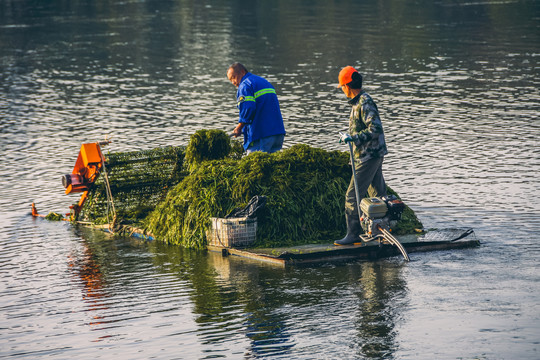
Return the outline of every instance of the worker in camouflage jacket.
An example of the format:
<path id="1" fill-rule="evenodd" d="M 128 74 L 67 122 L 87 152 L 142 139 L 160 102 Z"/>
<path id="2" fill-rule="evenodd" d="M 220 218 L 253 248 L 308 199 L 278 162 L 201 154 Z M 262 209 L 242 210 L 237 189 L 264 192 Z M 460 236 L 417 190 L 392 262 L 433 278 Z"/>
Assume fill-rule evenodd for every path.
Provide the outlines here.
<path id="1" fill-rule="evenodd" d="M 387 153 L 387 149 L 382 125 L 377 107 L 370 95 L 362 89 L 362 75 L 350 65 L 341 70 L 338 77 L 339 81 L 339 86 L 349 99 L 349 103 L 352 107 L 349 123 L 349 132 L 340 136 L 340 142 L 352 142 L 354 151 L 356 179 L 360 197 L 368 193 L 370 197 L 379 197 L 386 196 L 386 186 L 382 171 L 383 158 Z M 335 245 L 347 245 L 361 242 L 359 235 L 363 232 L 360 223 L 358 209 L 358 205 L 361 199 L 356 199 L 353 176 L 346 193 L 345 211 L 347 226 L 347 235 L 342 239 L 335 241 Z"/>

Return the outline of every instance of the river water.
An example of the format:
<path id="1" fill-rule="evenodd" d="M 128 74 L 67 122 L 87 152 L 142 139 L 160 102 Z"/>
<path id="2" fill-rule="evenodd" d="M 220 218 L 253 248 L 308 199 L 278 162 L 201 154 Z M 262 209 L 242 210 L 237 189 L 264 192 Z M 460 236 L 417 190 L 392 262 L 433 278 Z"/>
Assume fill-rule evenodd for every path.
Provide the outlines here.
<path id="1" fill-rule="evenodd" d="M 534 0 L 458 1 L 453 0 L 293 1 L 203 1 L 99 0 L 59 1 L 1 0 L 0 5 L 0 323 L 0 358 L 69 359 L 80 357 L 131 359 L 142 358 L 177 359 L 538 359 L 540 342 L 539 242 L 540 224 L 540 91 L 540 2 Z M 254 73 L 267 77 L 277 88 L 287 131 L 286 147 L 299 142 L 330 150 L 347 149 L 338 143 L 337 131 L 346 127 L 349 108 L 342 93 L 335 88 L 340 67 L 351 64 L 363 72 L 365 88 L 379 105 L 389 149 L 384 168 L 386 179 L 428 228 L 473 227 L 482 247 L 474 249 L 413 254 L 410 264 L 396 258 L 379 261 L 280 269 L 243 260 L 156 243 L 117 238 L 60 222 L 31 218 L 29 205 L 34 201 L 41 212 L 64 211 L 79 197 L 64 195 L 60 175 L 71 172 L 81 143 L 113 139 L 108 151 L 123 151 L 186 144 L 190 134 L 201 128 L 232 129 L 236 120 L 235 89 L 225 78 L 227 66 L 234 61 L 241 61 Z"/>

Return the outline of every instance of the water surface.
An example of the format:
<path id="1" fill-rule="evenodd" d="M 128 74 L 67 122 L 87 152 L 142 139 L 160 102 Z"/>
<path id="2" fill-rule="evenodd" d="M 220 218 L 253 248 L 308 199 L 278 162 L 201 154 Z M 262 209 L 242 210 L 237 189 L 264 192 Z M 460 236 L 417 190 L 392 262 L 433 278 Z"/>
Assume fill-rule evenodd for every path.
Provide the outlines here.
<path id="1" fill-rule="evenodd" d="M 540 335 L 538 269 L 540 214 L 539 196 L 540 80 L 540 4 L 536 1 L 394 1 L 348 2 L 106 1 L 48 2 L 6 0 L 0 3 L 0 142 L 0 356 L 7 358 L 72 358 L 90 355 L 96 358 L 124 358 L 203 359 L 207 358 L 358 359 L 537 359 Z M 234 61 L 242 61 L 252 72 L 267 77 L 277 89 L 287 129 L 286 148 L 299 142 L 330 150 L 347 150 L 337 142 L 337 132 L 347 126 L 348 105 L 336 85 L 339 68 L 351 64 L 363 72 L 365 87 L 379 105 L 389 148 L 384 168 L 387 181 L 416 212 L 427 228 L 472 227 L 483 245 L 480 249 L 418 254 L 407 265 L 399 259 L 284 269 L 161 244 L 113 238 L 64 223 L 47 222 L 28 215 L 33 201 L 41 212 L 65 211 L 79 196 L 65 196 L 59 177 L 71 170 L 81 143 L 113 138 L 109 151 L 123 151 L 186 144 L 190 134 L 201 128 L 233 129 L 236 120 L 235 89 L 225 78 L 226 67 Z"/>

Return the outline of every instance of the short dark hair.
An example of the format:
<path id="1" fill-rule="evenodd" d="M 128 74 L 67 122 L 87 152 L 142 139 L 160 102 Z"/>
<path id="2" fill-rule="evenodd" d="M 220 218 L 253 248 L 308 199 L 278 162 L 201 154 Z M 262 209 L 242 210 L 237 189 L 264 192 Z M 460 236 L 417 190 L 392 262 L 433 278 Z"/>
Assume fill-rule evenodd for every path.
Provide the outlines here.
<path id="1" fill-rule="evenodd" d="M 243 71 L 247 73 L 248 72 L 249 72 L 246 67 L 242 64 L 238 62 L 236 62 L 231 65 L 230 65 L 229 69 L 233 69 L 234 73 L 238 73 Z"/>
<path id="2" fill-rule="evenodd" d="M 361 89 L 362 87 L 362 75 L 358 72 L 353 72 L 351 75 L 352 81 L 346 85 L 348 86 L 348 87 L 352 89 Z"/>

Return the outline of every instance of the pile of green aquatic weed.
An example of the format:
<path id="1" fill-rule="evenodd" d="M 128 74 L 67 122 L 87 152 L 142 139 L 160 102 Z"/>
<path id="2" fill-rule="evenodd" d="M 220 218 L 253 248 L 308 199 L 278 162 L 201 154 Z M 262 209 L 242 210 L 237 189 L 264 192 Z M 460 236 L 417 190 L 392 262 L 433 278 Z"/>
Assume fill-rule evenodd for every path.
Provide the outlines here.
<path id="1" fill-rule="evenodd" d="M 112 202 L 116 211 L 116 222 L 124 224 L 137 224 L 145 218 L 165 196 L 169 189 L 180 182 L 187 173 L 183 167 L 185 147 L 181 146 L 170 146 L 156 149 L 127 152 L 110 153 L 106 155 L 106 169 L 112 195 Z M 89 221 L 95 224 L 109 223 L 113 221 L 111 203 L 107 199 L 105 177 L 102 173 L 91 190 L 87 200 L 77 220 Z"/>
<path id="2" fill-rule="evenodd" d="M 238 159 L 242 157 L 243 149 L 238 141 L 231 142 L 230 136 L 221 130 L 208 130 L 204 129 L 197 131 L 191 135 L 189 143 L 186 149 L 185 160 L 189 169 L 193 170 L 202 161 L 222 159 L 229 156 Z"/>
<path id="3" fill-rule="evenodd" d="M 344 178 L 351 175 L 346 154 L 338 152 L 329 152 L 304 145 L 296 145 L 291 148 L 274 154 L 256 152 L 239 160 L 228 159 L 208 161 L 195 168 L 183 181 L 170 191 L 166 198 L 148 218 L 147 229 L 157 238 L 170 243 L 191 247 L 204 247 L 206 231 L 210 229 L 210 217 L 223 217 L 233 209 L 245 205 L 254 195 L 265 195 L 267 199 L 266 206 L 258 218 L 257 246 L 278 246 L 320 241 L 328 238 L 329 234 L 342 232 L 344 228 L 343 213 L 344 190 L 347 185 Z"/>
<path id="4" fill-rule="evenodd" d="M 192 169 L 191 173 L 180 183 L 170 191 L 165 199 L 146 220 L 146 229 L 162 241 L 187 247 L 199 248 L 204 246 L 206 233 L 210 228 L 210 217 L 223 217 L 233 209 L 245 205 L 254 195 L 263 195 L 267 197 L 266 206 L 258 217 L 258 225 L 256 246 L 272 247 L 327 242 L 345 234 L 344 195 L 351 177 L 351 169 L 348 163 L 349 157 L 347 153 L 336 151 L 327 151 L 300 144 L 273 154 L 256 152 L 237 160 L 228 158 L 220 160 L 204 161 Z M 406 221 L 413 220 L 408 226 L 421 227 L 412 210 L 407 208 L 406 213 L 411 213 L 415 219 L 405 215 Z"/>

